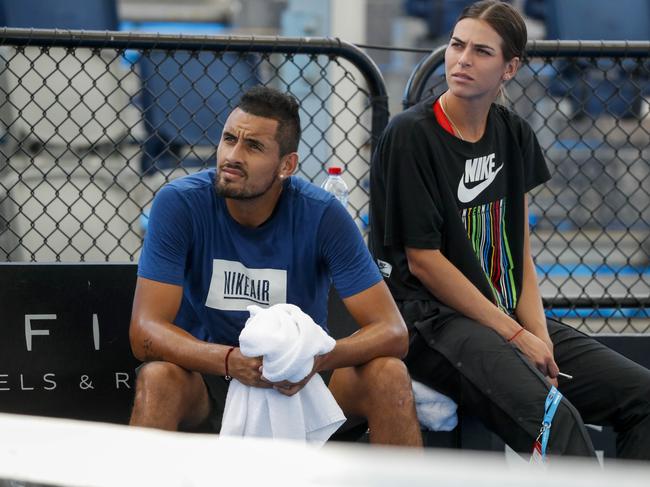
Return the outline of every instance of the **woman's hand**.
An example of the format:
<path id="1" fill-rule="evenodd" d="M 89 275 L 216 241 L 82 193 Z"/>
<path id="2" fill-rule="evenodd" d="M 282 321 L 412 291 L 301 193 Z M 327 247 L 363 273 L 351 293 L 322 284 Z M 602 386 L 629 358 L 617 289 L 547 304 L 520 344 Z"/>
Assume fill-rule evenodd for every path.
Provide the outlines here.
<path id="1" fill-rule="evenodd" d="M 557 377 L 559 369 L 554 359 L 552 349 L 542 340 L 529 331 L 525 330 L 518 334 L 512 342 L 535 366 L 541 373 L 549 378 L 550 382 L 557 386 Z"/>

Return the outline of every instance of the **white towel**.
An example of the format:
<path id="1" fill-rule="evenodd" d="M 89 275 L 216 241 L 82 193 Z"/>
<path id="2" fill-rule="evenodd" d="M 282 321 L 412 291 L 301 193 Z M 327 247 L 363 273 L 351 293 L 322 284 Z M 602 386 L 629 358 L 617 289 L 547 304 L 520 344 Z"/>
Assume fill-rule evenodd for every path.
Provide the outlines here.
<path id="1" fill-rule="evenodd" d="M 345 416 L 320 376 L 316 373 L 299 392 L 292 396 L 283 395 L 275 390 L 245 386 L 234 378 L 230 384 L 224 411 L 221 434 L 233 436 L 251 436 L 294 439 L 323 444 L 345 420 Z M 313 370 L 314 356 L 330 352 L 334 347 L 335 341 L 306 314 L 296 306 L 288 304 L 278 304 L 266 309 L 255 306 L 247 307 L 251 315 L 239 337 L 241 354 L 250 357 L 263 356 L 262 376 L 272 382 L 282 381 L 299 382 Z"/>
<path id="2" fill-rule="evenodd" d="M 457 404 L 450 398 L 434 390 L 423 384 L 413 380 L 412 383 L 418 419 L 421 425 L 431 431 L 451 431 L 456 427 L 458 422 L 457 412 Z"/>

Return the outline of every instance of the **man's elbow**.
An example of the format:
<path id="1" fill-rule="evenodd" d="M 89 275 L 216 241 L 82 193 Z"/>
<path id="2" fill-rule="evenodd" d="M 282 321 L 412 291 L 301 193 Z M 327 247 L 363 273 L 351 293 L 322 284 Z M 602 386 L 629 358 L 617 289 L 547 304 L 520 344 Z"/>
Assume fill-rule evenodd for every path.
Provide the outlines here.
<path id="1" fill-rule="evenodd" d="M 409 349 L 409 337 L 408 332 L 405 326 L 400 331 L 399 344 L 398 357 L 404 359 L 408 353 Z"/>
<path id="2" fill-rule="evenodd" d="M 136 317 L 132 317 L 129 328 L 129 339 L 132 352 L 135 358 L 141 361 L 147 360 L 147 356 L 144 345 L 145 342 L 143 326 L 140 320 Z"/>
<path id="3" fill-rule="evenodd" d="M 402 359 L 407 355 L 409 347 L 409 338 L 407 328 L 400 316 L 399 318 L 394 321 L 390 328 L 391 330 L 391 337 L 390 339 L 392 355 L 398 358 Z"/>

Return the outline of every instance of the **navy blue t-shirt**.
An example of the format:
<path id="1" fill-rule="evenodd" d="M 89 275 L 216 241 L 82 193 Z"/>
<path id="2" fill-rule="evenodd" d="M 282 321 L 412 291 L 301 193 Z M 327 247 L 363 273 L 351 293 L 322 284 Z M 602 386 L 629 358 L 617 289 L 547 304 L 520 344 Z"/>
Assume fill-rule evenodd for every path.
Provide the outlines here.
<path id="1" fill-rule="evenodd" d="M 341 298 L 352 296 L 378 283 L 381 277 L 353 220 L 339 202 L 329 193 L 298 177 L 291 177 L 286 180 L 277 206 L 271 218 L 259 227 L 251 228 L 240 225 L 229 215 L 224 198 L 217 195 L 214 188 L 215 170 L 211 169 L 178 179 L 168 184 L 159 191 L 152 206 L 148 229 L 139 263 L 138 275 L 151 280 L 183 286 L 183 299 L 174 323 L 200 339 L 220 344 L 236 345 L 241 331 L 249 315 L 246 306 L 254 304 L 266 307 L 279 303 L 290 303 L 298 306 L 323 328 L 327 329 L 327 300 L 330 283 L 334 284 Z"/>

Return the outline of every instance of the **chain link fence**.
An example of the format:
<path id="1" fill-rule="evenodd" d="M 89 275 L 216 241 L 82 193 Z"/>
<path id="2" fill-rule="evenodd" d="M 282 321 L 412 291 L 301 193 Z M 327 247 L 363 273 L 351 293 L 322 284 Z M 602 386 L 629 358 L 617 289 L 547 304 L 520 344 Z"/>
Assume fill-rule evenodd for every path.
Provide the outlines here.
<path id="1" fill-rule="evenodd" d="M 650 42 L 535 41 L 528 44 L 528 55 L 515 79 L 508 83 L 505 103 L 530 123 L 537 135 L 552 175 L 551 182 L 531 192 L 531 242 L 547 313 L 591 333 L 650 333 L 650 112 L 648 98 L 650 91 Z M 408 107 L 433 94 L 441 94 L 446 88 L 444 73 L 444 45 L 421 62 L 411 75 L 404 96 L 404 106 Z"/>
<path id="2" fill-rule="evenodd" d="M 148 208 L 157 190 L 171 179 L 215 165 L 214 155 L 223 122 L 245 88 L 260 83 L 293 93 L 300 100 L 303 129 L 299 175 L 320 184 L 329 165 L 341 165 L 350 190 L 350 211 L 363 230 L 367 221 L 368 197 L 367 177 L 372 143 L 388 122 L 387 98 L 383 81 L 374 63 L 356 47 L 334 39 L 297 39 L 261 37 L 186 37 L 122 33 L 0 29 L 0 156 L 0 260 L 12 262 L 137 262 L 147 222 Z M 650 85 L 649 43 L 542 41 L 529 44 L 529 55 L 517 77 L 508 84 L 508 103 L 534 126 L 554 177 L 548 184 L 533 191 L 531 205 L 532 242 L 546 306 L 551 314 L 590 332 L 650 332 L 650 279 L 648 234 L 650 230 L 649 106 L 646 100 Z M 411 76 L 405 94 L 405 106 L 445 89 L 442 47 L 422 62 Z"/>
<path id="3" fill-rule="evenodd" d="M 225 119 L 247 87 L 262 83 L 292 93 L 300 101 L 303 136 L 299 151 L 302 159 L 298 175 L 319 184 L 330 165 L 341 166 L 350 190 L 349 209 L 363 230 L 367 221 L 368 201 L 367 179 L 372 142 L 381 132 L 388 118 L 387 98 L 382 78 L 372 60 L 354 46 L 338 40 L 318 38 L 302 39 L 259 37 L 196 37 L 134 34 L 130 33 L 0 29 L 0 254 L 0 262 L 137 262 L 147 222 L 148 209 L 157 190 L 171 179 L 215 165 L 215 151 Z"/>

